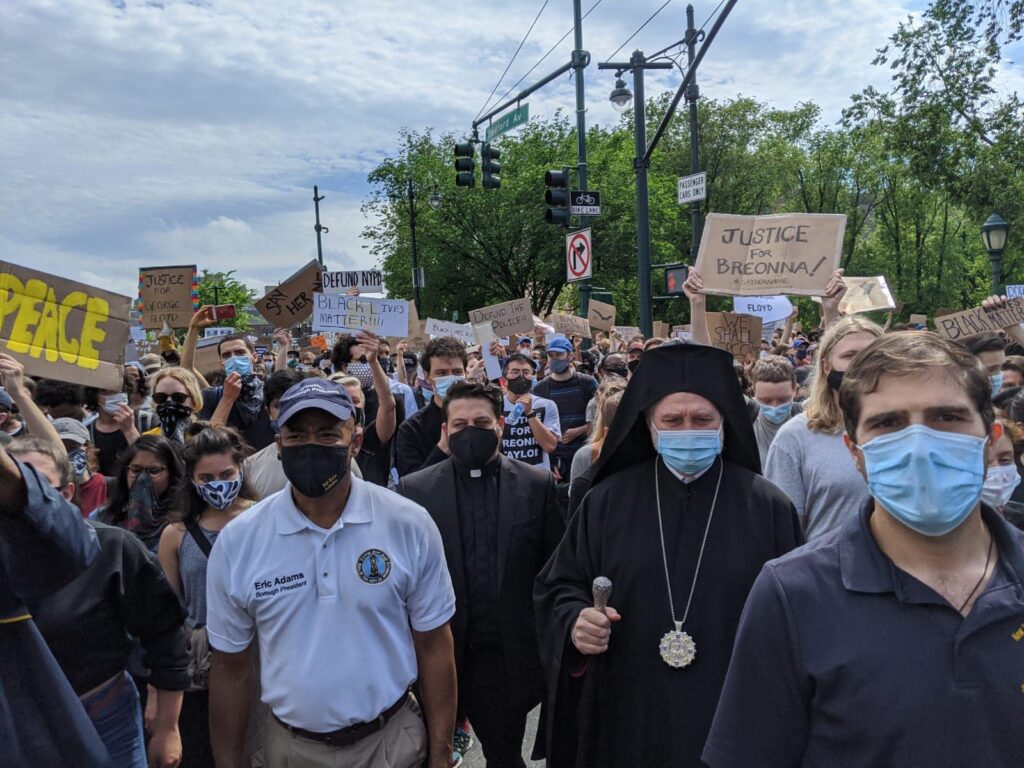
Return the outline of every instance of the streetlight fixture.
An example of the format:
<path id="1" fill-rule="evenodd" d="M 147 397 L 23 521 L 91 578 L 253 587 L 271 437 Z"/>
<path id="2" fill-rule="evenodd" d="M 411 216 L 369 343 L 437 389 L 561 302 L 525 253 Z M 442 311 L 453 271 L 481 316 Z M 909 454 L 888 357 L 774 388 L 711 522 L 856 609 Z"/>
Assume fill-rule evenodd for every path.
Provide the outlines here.
<path id="1" fill-rule="evenodd" d="M 433 192 L 428 199 L 428 203 L 433 210 L 439 210 L 442 204 L 442 199 L 439 193 L 436 183 L 435 183 Z"/>
<path id="2" fill-rule="evenodd" d="M 633 95 L 622 78 L 618 77 L 616 81 L 614 90 L 610 94 L 609 99 L 616 110 L 621 112 L 628 108 L 629 104 L 633 101 Z"/>
<path id="3" fill-rule="evenodd" d="M 992 277 L 992 295 L 998 294 L 1002 280 L 1002 261 L 1009 230 L 1009 224 L 997 214 L 993 213 L 981 228 L 982 235 L 990 261 Z"/>

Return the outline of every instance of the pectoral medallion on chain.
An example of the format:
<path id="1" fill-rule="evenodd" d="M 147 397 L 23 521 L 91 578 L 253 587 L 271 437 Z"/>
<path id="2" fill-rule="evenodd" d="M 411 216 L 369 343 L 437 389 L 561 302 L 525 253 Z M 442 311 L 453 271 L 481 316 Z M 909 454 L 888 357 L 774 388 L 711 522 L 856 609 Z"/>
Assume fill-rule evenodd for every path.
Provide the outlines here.
<path id="1" fill-rule="evenodd" d="M 675 630 L 665 633 L 660 643 L 660 652 L 663 659 L 668 665 L 674 668 L 683 668 L 692 663 L 696 654 L 696 647 L 694 641 L 688 633 L 681 631 L 682 622 L 675 621 Z"/>

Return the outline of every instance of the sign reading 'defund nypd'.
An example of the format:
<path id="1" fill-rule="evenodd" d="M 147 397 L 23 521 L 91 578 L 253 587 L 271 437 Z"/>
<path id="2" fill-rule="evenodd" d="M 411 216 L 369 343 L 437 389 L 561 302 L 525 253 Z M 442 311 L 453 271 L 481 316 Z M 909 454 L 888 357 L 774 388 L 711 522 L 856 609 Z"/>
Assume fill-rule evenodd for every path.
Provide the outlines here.
<path id="1" fill-rule="evenodd" d="M 601 215 L 600 192 L 591 190 L 586 191 L 578 190 L 572 190 L 570 200 L 570 211 L 571 215 L 587 216 L 589 217 Z"/>
<path id="2" fill-rule="evenodd" d="M 353 288 L 358 289 L 360 293 L 383 293 L 383 282 L 381 270 L 371 269 L 373 270 L 354 270 L 323 272 L 322 284 L 324 293 L 344 293 Z"/>

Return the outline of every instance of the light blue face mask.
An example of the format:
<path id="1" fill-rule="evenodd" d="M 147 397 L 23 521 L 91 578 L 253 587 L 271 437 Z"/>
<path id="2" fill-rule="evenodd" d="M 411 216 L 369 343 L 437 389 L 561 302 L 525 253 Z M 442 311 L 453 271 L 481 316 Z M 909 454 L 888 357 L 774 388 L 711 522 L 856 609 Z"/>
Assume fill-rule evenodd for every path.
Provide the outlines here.
<path id="1" fill-rule="evenodd" d="M 990 378 L 992 389 L 992 394 L 995 395 L 1001 391 L 1004 379 L 1004 373 L 1001 371 L 996 374 L 991 375 Z"/>
<path id="2" fill-rule="evenodd" d="M 677 473 L 688 475 L 696 475 L 708 469 L 722 451 L 721 429 L 716 430 L 656 430 L 656 449 L 666 464 Z"/>
<path id="3" fill-rule="evenodd" d="M 779 425 L 783 424 L 791 417 L 794 403 L 790 401 L 777 406 L 769 406 L 758 402 L 760 414 L 764 416 L 766 420 L 774 424 Z"/>
<path id="4" fill-rule="evenodd" d="M 446 397 L 448 391 L 453 384 L 460 381 L 465 377 L 453 375 L 436 377 L 434 380 L 434 392 L 438 397 L 442 398 Z"/>
<path id="5" fill-rule="evenodd" d="M 865 461 L 865 467 L 870 492 L 886 511 L 910 529 L 927 536 L 941 536 L 957 528 L 970 514 L 981 499 L 985 476 L 985 450 L 986 438 L 934 430 L 922 425 L 913 425 L 896 432 L 878 437 L 859 447 Z"/>
<path id="6" fill-rule="evenodd" d="M 244 377 L 250 375 L 253 371 L 252 359 L 248 356 L 233 356 L 223 363 L 223 366 L 226 374 L 236 373 Z"/>

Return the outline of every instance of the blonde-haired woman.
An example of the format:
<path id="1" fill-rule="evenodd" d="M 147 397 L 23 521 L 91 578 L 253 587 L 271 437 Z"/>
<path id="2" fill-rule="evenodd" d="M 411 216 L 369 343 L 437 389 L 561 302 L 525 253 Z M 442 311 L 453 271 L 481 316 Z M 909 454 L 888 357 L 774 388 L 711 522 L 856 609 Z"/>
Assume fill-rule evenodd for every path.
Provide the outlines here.
<path id="1" fill-rule="evenodd" d="M 844 373 L 858 353 L 883 334 L 882 327 L 857 315 L 842 319 L 829 328 L 818 351 L 810 396 L 804 405 L 804 413 L 793 418 L 780 429 L 769 450 L 764 470 L 764 476 L 786 493 L 794 503 L 808 542 L 828 533 L 859 512 L 869 498 L 867 484 L 858 471 L 843 441 L 844 426 L 838 399 L 838 393 Z"/>
<path id="2" fill-rule="evenodd" d="M 195 414 L 201 411 L 203 407 L 202 389 L 196 376 L 186 369 L 180 367 L 162 368 L 154 377 L 152 384 L 153 393 L 152 398 L 161 426 L 144 434 L 162 435 L 177 445 L 184 444 L 186 431 L 195 418 Z"/>

